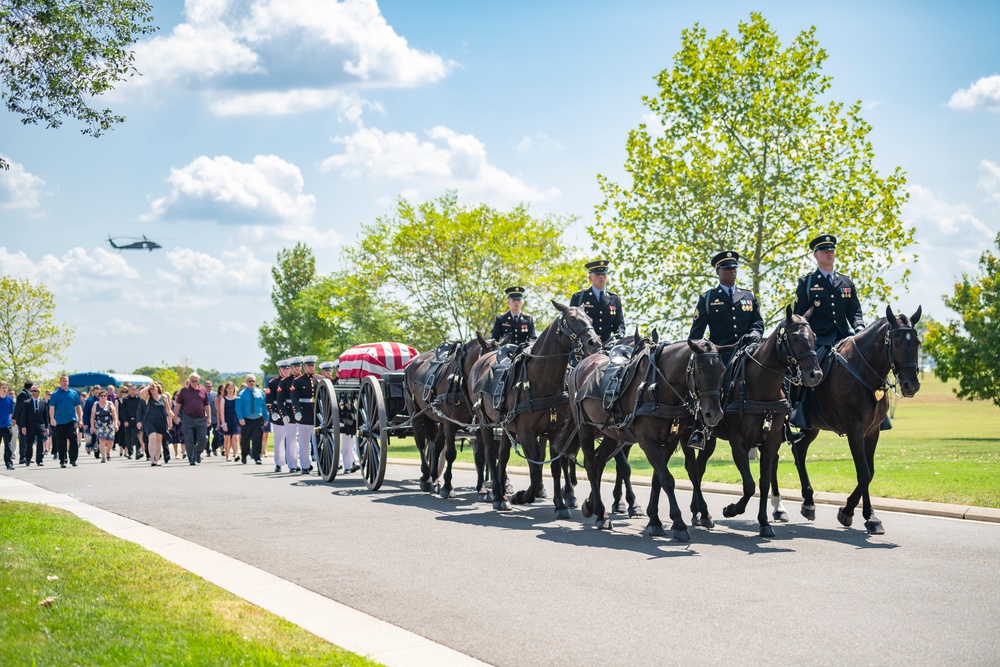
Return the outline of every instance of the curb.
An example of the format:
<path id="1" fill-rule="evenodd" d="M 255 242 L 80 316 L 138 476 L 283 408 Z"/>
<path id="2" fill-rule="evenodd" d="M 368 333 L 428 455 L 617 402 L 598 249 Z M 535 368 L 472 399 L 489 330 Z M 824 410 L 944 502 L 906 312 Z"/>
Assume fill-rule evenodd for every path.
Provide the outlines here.
<path id="1" fill-rule="evenodd" d="M 877 510 L 995 523 L 1000 523 L 1000 509 L 890 498 L 872 497 L 873 508 Z M 743 494 L 742 485 L 706 482 L 701 485 L 704 492 L 739 496 Z M 817 504 L 841 506 L 847 502 L 848 494 L 818 492 L 813 496 Z M 783 499 L 802 502 L 801 491 L 790 489 L 779 489 Z M 389 457 L 386 462 L 401 465 L 419 466 L 419 459 Z M 632 479 L 633 486 L 650 487 L 651 477 L 637 476 Z M 677 489 L 691 491 L 693 487 L 688 479 L 677 478 L 674 483 Z M 508 474 L 528 476 L 528 468 L 520 466 L 508 466 Z M 467 471 L 475 471 L 475 464 L 455 462 L 454 468 Z M 614 484 L 616 477 L 614 473 L 605 473 L 602 478 L 602 482 Z"/>

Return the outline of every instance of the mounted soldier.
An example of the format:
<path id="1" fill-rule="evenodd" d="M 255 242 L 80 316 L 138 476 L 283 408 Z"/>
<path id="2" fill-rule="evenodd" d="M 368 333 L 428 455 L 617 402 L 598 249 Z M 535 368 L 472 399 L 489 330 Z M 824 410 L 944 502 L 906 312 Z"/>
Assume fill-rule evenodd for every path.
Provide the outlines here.
<path id="1" fill-rule="evenodd" d="M 618 295 L 606 289 L 608 269 L 608 260 L 596 260 L 585 264 L 591 286 L 572 295 L 569 306 L 583 308 L 585 313 L 590 317 L 595 331 L 605 345 L 613 338 L 625 337 L 626 330 L 621 299 Z"/>
<path id="2" fill-rule="evenodd" d="M 533 318 L 522 312 L 523 300 L 525 291 L 524 287 L 515 286 L 504 289 L 507 297 L 508 312 L 496 317 L 490 337 L 498 342 L 507 334 L 509 343 L 518 345 L 529 343 L 537 338 Z"/>
<path id="3" fill-rule="evenodd" d="M 738 288 L 736 282 L 740 256 L 736 251 L 722 251 L 714 256 L 711 261 L 719 280 L 719 285 L 701 295 L 698 300 L 694 319 L 688 338 L 694 340 L 703 338 L 707 327 L 712 342 L 717 346 L 735 346 L 727 351 L 720 351 L 722 361 L 727 365 L 734 354 L 739 348 L 762 341 L 764 326 L 758 299 L 752 291 Z M 699 420 L 694 426 L 694 430 L 687 445 L 694 449 L 704 449 L 705 438 L 704 427 Z"/>

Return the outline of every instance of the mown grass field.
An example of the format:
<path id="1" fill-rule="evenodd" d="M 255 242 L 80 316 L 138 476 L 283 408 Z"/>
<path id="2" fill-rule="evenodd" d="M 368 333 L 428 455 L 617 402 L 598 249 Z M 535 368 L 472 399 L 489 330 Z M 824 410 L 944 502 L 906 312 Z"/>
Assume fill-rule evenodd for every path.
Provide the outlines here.
<path id="1" fill-rule="evenodd" d="M 65 511 L 27 503 L 0 501 L 0 551 L 3 561 L 3 575 L 0 579 L 0 665 L 200 665 L 333 665 L 368 666 L 378 665 L 340 648 L 209 583 L 133 543 L 115 538 Z"/>
<path id="2" fill-rule="evenodd" d="M 900 400 L 896 408 L 893 430 L 882 433 L 876 454 L 876 471 L 871 493 L 876 496 L 1000 508 L 1000 410 L 991 403 L 961 401 L 953 395 L 954 382 L 944 383 L 928 373 L 922 379 L 922 387 L 914 398 Z M 809 448 L 808 463 L 811 482 L 816 491 L 851 493 L 856 483 L 854 467 L 846 439 L 824 431 Z M 721 443 L 706 472 L 706 482 L 741 483 L 725 441 Z M 779 483 L 782 488 L 799 489 L 799 482 L 789 447 L 781 448 Z M 388 453 L 393 457 L 418 457 L 416 448 L 410 439 L 394 439 Z M 634 447 L 630 458 L 635 475 L 650 475 L 650 467 L 638 447 Z M 682 458 L 676 454 L 670 463 L 674 476 L 685 477 Z M 472 448 L 466 447 L 457 460 L 472 462 Z M 512 454 L 511 465 L 524 464 Z M 754 463 L 755 479 L 759 473 Z"/>

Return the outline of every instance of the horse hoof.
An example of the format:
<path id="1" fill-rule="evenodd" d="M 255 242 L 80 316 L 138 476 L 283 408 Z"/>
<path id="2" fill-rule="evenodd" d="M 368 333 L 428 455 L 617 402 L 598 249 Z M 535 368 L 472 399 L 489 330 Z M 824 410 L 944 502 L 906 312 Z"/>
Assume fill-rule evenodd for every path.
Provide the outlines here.
<path id="1" fill-rule="evenodd" d="M 658 525 L 649 524 L 647 527 L 647 535 L 651 537 L 664 537 L 666 534 L 664 529 L 662 525 Z"/>
<path id="2" fill-rule="evenodd" d="M 440 497 L 443 499 L 449 499 L 454 497 L 453 489 L 442 488 L 440 492 Z"/>
<path id="3" fill-rule="evenodd" d="M 565 508 L 559 508 L 555 510 L 557 520 L 570 520 L 571 516 L 569 509 Z"/>
<path id="4" fill-rule="evenodd" d="M 485 493 L 484 498 L 484 502 L 492 502 L 494 501 L 494 497 L 493 492 L 489 491 Z"/>
<path id="5" fill-rule="evenodd" d="M 866 529 L 868 534 L 873 535 L 883 535 L 885 532 L 883 527 L 882 522 L 876 519 L 877 520 L 869 520 L 865 522 Z"/>
<path id="6" fill-rule="evenodd" d="M 529 504 L 533 501 L 527 501 L 527 493 L 522 490 L 513 495 L 512 500 L 514 504 Z"/>
<path id="7" fill-rule="evenodd" d="M 845 527 L 851 527 L 853 522 L 853 515 L 849 515 L 845 513 L 842 509 L 839 509 L 837 517 L 839 522 Z"/>
<path id="8" fill-rule="evenodd" d="M 775 511 L 772 513 L 772 517 L 775 522 L 781 523 L 785 523 L 789 522 L 789 516 L 787 512 L 781 511 Z"/>
<path id="9" fill-rule="evenodd" d="M 715 523 L 711 516 L 705 514 L 701 519 L 699 524 L 692 524 L 695 525 L 699 525 L 704 528 L 711 529 L 715 527 Z"/>
<path id="10" fill-rule="evenodd" d="M 568 508 L 574 509 L 578 508 L 578 500 L 574 497 L 565 497 L 564 500 L 565 503 Z"/>
<path id="11" fill-rule="evenodd" d="M 536 498 L 547 499 L 548 497 L 547 492 L 544 487 L 535 492 L 537 493 L 535 495 Z"/>
<path id="12" fill-rule="evenodd" d="M 600 530 L 607 530 L 609 531 L 613 529 L 613 524 L 610 517 L 605 517 L 597 521 L 597 528 Z"/>
<path id="13" fill-rule="evenodd" d="M 644 515 L 643 509 L 637 504 L 630 507 L 628 511 L 628 515 L 630 518 L 643 517 Z"/>
<path id="14" fill-rule="evenodd" d="M 760 536 L 763 537 L 770 538 L 775 536 L 775 533 L 772 527 L 768 524 L 763 524 L 760 529 Z"/>
<path id="15" fill-rule="evenodd" d="M 431 491 L 431 493 L 435 494 L 439 493 L 441 489 L 441 485 L 439 482 L 435 482 L 432 486 Z"/>
<path id="16" fill-rule="evenodd" d="M 626 503 L 622 501 L 614 502 L 611 509 L 612 513 L 622 514 L 626 513 Z"/>
<path id="17" fill-rule="evenodd" d="M 431 491 L 431 485 L 429 481 L 425 480 L 420 480 L 420 491 L 425 493 Z"/>
<path id="18" fill-rule="evenodd" d="M 509 495 L 513 494 L 513 487 L 511 483 L 507 482 L 505 489 L 505 490 L 508 496 Z"/>
<path id="19" fill-rule="evenodd" d="M 816 516 L 815 507 L 814 505 L 802 505 L 800 512 L 802 516 L 806 519 L 810 521 L 815 521 Z"/>
<path id="20" fill-rule="evenodd" d="M 723 513 L 724 517 L 728 518 L 732 518 L 737 516 L 735 505 L 730 504 L 723 508 Z"/>
<path id="21" fill-rule="evenodd" d="M 487 494 L 483 492 L 479 492 L 477 495 L 477 502 L 486 502 L 487 500 Z"/>
<path id="22" fill-rule="evenodd" d="M 494 500 L 492 505 L 494 510 L 499 511 L 510 511 L 512 508 L 510 503 L 506 500 Z"/>
<path id="23" fill-rule="evenodd" d="M 681 530 L 675 529 L 671 532 L 673 532 L 673 538 L 678 541 L 683 542 L 689 542 L 691 538 L 690 537 L 690 532 L 686 529 Z"/>
<path id="24" fill-rule="evenodd" d="M 584 518 L 590 518 L 593 514 L 592 508 L 589 500 L 585 500 L 582 504 L 580 509 L 582 514 Z"/>

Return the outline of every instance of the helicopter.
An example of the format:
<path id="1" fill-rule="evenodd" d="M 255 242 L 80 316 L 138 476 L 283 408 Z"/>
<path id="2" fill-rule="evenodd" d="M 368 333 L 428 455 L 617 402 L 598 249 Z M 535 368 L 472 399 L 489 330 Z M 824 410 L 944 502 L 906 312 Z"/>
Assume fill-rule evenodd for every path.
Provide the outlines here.
<path id="1" fill-rule="evenodd" d="M 133 237 L 112 237 L 109 235 L 107 240 L 111 247 L 118 250 L 132 249 L 137 250 L 146 249 L 151 252 L 155 249 L 163 248 L 161 244 L 155 241 L 148 239 L 144 234 L 141 239 Z M 119 245 L 115 243 L 114 238 L 124 238 L 130 240 L 135 239 L 134 242 Z"/>

